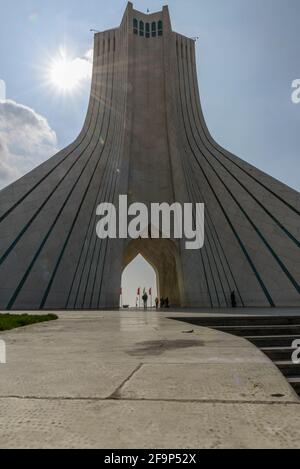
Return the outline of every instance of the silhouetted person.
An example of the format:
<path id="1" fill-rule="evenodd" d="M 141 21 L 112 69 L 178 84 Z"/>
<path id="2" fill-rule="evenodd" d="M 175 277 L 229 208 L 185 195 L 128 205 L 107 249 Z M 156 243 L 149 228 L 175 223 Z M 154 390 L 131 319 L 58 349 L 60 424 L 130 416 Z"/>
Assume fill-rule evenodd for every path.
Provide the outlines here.
<path id="1" fill-rule="evenodd" d="M 232 308 L 236 308 L 237 306 L 236 298 L 234 290 L 231 294 L 231 302 Z"/>
<path id="2" fill-rule="evenodd" d="M 148 297 L 147 293 L 144 293 L 143 297 L 142 298 L 142 299 L 144 303 L 144 307 L 145 311 L 147 309 Z"/>
<path id="3" fill-rule="evenodd" d="M 160 308 L 162 309 L 163 308 L 165 303 L 164 302 L 164 298 L 161 298 L 160 301 Z"/>
<path id="4" fill-rule="evenodd" d="M 169 308 L 169 298 L 166 298 L 165 303 L 165 308 Z"/>
<path id="5" fill-rule="evenodd" d="M 158 310 L 159 306 L 159 300 L 157 297 L 155 300 L 156 310 Z"/>

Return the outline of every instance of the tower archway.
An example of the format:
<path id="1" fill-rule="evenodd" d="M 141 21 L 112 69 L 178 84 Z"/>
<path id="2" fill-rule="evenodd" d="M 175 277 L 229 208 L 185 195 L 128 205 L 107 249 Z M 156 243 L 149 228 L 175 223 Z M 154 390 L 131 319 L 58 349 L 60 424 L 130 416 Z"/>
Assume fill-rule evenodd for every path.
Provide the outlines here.
<path id="1" fill-rule="evenodd" d="M 121 281 L 122 291 L 121 306 L 138 307 L 142 306 L 141 298 L 145 289 L 148 296 L 148 307 L 153 308 L 155 305 L 155 300 L 159 295 L 158 275 L 156 270 L 140 253 L 131 263 L 129 263 L 122 273 L 122 283 Z M 140 289 L 140 296 L 138 295 L 137 290 Z"/>
<path id="2" fill-rule="evenodd" d="M 131 240 L 126 244 L 123 255 L 123 271 L 139 254 L 143 256 L 146 261 L 152 266 L 155 271 L 157 276 L 158 292 L 159 296 L 165 298 L 169 298 L 170 304 L 175 307 L 180 307 L 183 303 L 183 281 L 181 269 L 179 252 L 176 243 L 168 239 L 138 239 L 136 240 Z"/>

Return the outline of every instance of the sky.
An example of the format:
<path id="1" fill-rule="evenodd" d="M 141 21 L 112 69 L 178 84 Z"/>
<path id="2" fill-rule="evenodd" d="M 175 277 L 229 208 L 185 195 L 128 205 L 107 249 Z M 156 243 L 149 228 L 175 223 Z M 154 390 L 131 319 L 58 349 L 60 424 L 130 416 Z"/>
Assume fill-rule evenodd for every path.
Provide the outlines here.
<path id="1" fill-rule="evenodd" d="M 300 105 L 292 102 L 292 82 L 300 77 L 300 1 L 295 0 L 168 0 L 173 29 L 189 37 L 198 36 L 197 49 L 197 63 L 201 100 L 208 128 L 217 142 L 243 159 L 300 191 L 300 157 L 299 153 Z M 125 0 L 37 0 L 0 0 L 0 189 L 21 176 L 71 142 L 80 131 L 86 113 L 90 88 L 92 34 L 89 29 L 105 30 L 119 25 L 127 3 Z M 61 64 L 64 60 L 78 74 L 77 87 L 62 91 Z M 138 0 L 133 2 L 136 9 L 146 12 L 147 8 L 152 12 L 160 10 L 164 2 L 153 0 Z"/>
<path id="2" fill-rule="evenodd" d="M 139 254 L 126 268 L 123 273 L 122 280 L 122 292 L 121 303 L 124 305 L 143 307 L 142 297 L 145 289 L 148 296 L 148 307 L 153 307 L 155 304 L 155 300 L 158 295 L 156 274 L 152 266 Z M 137 296 L 138 290 L 139 288 L 141 299 Z M 150 297 L 150 291 L 152 294 Z"/>

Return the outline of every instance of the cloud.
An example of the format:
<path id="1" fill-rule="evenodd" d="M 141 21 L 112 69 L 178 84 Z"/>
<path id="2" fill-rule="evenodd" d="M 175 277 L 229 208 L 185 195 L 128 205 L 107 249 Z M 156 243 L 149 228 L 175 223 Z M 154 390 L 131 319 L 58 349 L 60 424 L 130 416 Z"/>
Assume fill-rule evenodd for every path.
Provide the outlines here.
<path id="1" fill-rule="evenodd" d="M 92 73 L 92 69 L 91 65 L 93 64 L 93 48 L 90 49 L 82 56 L 78 59 L 84 62 L 87 62 L 89 65 L 89 74 L 91 77 Z"/>
<path id="2" fill-rule="evenodd" d="M 79 86 L 85 81 L 90 79 L 92 75 L 92 70 L 93 50 L 91 49 L 86 52 L 82 57 L 70 58 L 66 50 L 62 46 L 59 51 L 58 58 L 54 59 L 53 60 L 50 66 L 50 81 L 59 89 L 65 91 L 69 91 Z"/>
<path id="3" fill-rule="evenodd" d="M 0 190 L 4 187 L 25 174 L 46 160 L 58 151 L 57 138 L 56 134 L 51 128 L 45 118 L 37 113 L 31 108 L 10 100 L 5 101 L 0 101 Z"/>
<path id="4" fill-rule="evenodd" d="M 74 73 L 78 80 L 79 81 L 89 79 L 92 77 L 92 69 L 93 53 L 93 49 L 90 49 L 90 50 L 86 52 L 84 56 L 75 58 L 71 63 L 71 69 Z"/>
<path id="5" fill-rule="evenodd" d="M 6 98 L 6 85 L 4 81 L 0 79 L 0 101 L 4 101 Z"/>

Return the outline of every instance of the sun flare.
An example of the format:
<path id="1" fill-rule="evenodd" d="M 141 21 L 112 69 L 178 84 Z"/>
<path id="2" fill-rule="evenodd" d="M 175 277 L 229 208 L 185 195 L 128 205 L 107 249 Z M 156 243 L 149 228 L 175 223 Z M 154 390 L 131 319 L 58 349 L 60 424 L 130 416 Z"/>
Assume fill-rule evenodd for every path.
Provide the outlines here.
<path id="1" fill-rule="evenodd" d="M 82 81 L 90 77 L 91 75 L 91 64 L 87 57 L 73 59 L 67 56 L 66 52 L 63 50 L 61 50 L 58 58 L 52 61 L 49 71 L 49 78 L 52 85 L 57 89 L 62 92 L 72 92 L 78 88 L 82 83 Z"/>

